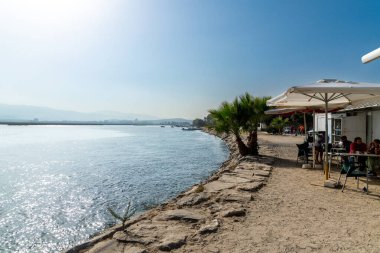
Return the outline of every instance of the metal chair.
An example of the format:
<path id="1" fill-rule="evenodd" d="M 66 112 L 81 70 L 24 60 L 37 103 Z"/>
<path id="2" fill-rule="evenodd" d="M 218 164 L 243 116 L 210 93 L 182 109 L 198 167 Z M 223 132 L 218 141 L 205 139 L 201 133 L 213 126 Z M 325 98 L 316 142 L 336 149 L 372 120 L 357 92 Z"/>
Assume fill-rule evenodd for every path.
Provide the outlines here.
<path id="1" fill-rule="evenodd" d="M 364 168 L 362 166 L 364 165 L 356 163 L 355 163 L 353 159 L 349 159 L 349 161 L 342 164 L 341 171 L 338 179 L 338 183 L 337 184 L 339 185 L 341 177 L 342 174 L 346 174 L 346 175 L 344 183 L 342 187 L 342 193 L 344 190 L 345 186 L 348 177 L 354 177 L 357 181 L 357 187 L 359 190 L 359 177 L 366 177 L 367 181 L 366 182 L 366 190 L 368 193 L 368 181 L 367 172 L 365 171 L 361 171 L 360 168 Z"/>
<path id="2" fill-rule="evenodd" d="M 307 163 L 309 163 L 309 157 L 312 156 L 312 153 L 309 147 L 307 142 L 306 142 L 302 144 L 296 144 L 298 148 L 298 151 L 296 163 L 298 164 L 298 161 L 301 159 L 305 161 Z"/>

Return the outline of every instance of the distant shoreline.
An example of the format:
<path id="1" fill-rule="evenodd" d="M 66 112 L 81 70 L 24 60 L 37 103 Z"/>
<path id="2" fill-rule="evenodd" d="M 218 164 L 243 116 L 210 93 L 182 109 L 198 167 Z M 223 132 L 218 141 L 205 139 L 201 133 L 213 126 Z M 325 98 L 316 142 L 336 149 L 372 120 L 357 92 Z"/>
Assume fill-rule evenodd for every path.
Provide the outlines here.
<path id="1" fill-rule="evenodd" d="M 143 123 L 126 123 L 98 122 L 0 122 L 0 125 L 18 126 L 39 125 L 84 125 L 82 126 L 91 125 L 123 125 L 144 126 L 158 126 L 162 125 L 169 126 L 183 127 L 187 127 L 190 125 L 186 124 L 178 125 L 161 123 L 163 124 Z"/>

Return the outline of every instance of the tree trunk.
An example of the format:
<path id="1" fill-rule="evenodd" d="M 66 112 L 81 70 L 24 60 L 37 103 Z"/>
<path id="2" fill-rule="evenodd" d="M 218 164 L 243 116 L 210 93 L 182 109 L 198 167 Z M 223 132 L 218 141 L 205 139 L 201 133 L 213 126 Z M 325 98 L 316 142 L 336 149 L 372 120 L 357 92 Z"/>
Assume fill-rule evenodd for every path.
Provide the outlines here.
<path id="1" fill-rule="evenodd" d="M 249 149 L 242 140 L 240 136 L 239 135 L 235 135 L 237 144 L 238 146 L 238 148 L 240 155 L 245 156 L 249 154 Z"/>
<path id="2" fill-rule="evenodd" d="M 251 131 L 248 137 L 248 141 L 247 145 L 249 150 L 249 153 L 252 155 L 258 155 L 258 142 L 257 131 Z"/>

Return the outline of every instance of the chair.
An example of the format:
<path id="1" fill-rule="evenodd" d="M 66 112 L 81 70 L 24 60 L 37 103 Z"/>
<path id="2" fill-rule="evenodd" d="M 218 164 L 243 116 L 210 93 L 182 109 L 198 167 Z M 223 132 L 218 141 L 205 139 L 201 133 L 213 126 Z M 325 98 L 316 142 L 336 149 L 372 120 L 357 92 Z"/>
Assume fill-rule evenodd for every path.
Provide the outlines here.
<path id="1" fill-rule="evenodd" d="M 367 179 L 367 187 L 366 189 L 368 193 L 368 180 L 367 173 L 368 172 L 359 170 L 362 166 L 363 165 L 355 163 L 353 159 L 349 159 L 348 163 L 347 161 L 343 163 L 341 169 L 337 184 L 339 185 L 341 177 L 342 174 L 346 174 L 346 177 L 344 183 L 342 187 L 342 193 L 344 190 L 345 186 L 348 177 L 354 177 L 357 181 L 357 187 L 359 190 L 359 177 L 366 177 Z"/>
<path id="2" fill-rule="evenodd" d="M 296 144 L 298 148 L 298 153 L 296 162 L 298 165 L 298 161 L 301 159 L 304 160 L 307 164 L 309 161 L 309 157 L 312 156 L 312 153 L 309 147 L 307 146 L 309 146 L 308 142 L 306 142 L 302 144 Z"/>

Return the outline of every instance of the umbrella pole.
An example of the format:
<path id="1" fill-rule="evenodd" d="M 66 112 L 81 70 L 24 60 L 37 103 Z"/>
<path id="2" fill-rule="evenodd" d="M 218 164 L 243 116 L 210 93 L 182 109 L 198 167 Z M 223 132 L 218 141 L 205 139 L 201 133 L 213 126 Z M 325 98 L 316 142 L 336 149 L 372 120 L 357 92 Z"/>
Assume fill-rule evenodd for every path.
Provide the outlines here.
<path id="1" fill-rule="evenodd" d="M 327 156 L 328 148 L 328 100 L 327 93 L 325 93 L 325 149 L 324 166 L 325 176 L 325 180 L 327 180 L 329 179 L 329 175 L 328 158 L 328 154 Z"/>
<path id="2" fill-rule="evenodd" d="M 303 115 L 304 117 L 304 133 L 306 137 L 307 135 L 306 136 L 307 131 L 307 125 L 306 118 L 306 114 L 305 111 Z"/>
<path id="3" fill-rule="evenodd" d="M 315 150 L 315 142 L 316 138 L 315 133 L 315 110 L 313 110 L 313 133 L 312 131 L 313 139 L 312 151 L 313 153 L 313 168 L 315 168 L 315 161 L 316 157 Z"/>
<path id="4" fill-rule="evenodd" d="M 306 123 L 306 112 L 304 112 L 303 115 L 303 124 L 305 131 L 305 133 L 304 133 L 306 137 L 307 128 Z"/>

